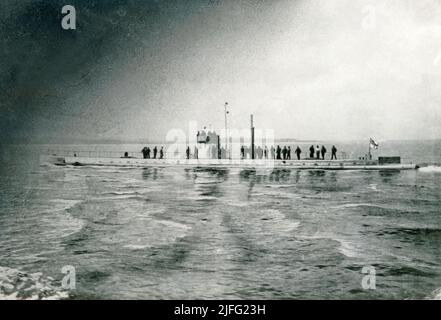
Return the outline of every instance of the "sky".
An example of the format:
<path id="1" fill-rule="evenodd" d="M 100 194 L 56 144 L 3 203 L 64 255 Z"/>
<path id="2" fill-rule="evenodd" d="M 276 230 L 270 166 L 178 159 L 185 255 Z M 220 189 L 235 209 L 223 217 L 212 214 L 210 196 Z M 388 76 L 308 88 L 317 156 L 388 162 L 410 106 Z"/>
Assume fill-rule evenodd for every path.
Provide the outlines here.
<path id="1" fill-rule="evenodd" d="M 372 136 L 379 140 L 396 139 L 439 139 L 441 135 L 441 0 L 361 0 L 255 1 L 185 0 L 178 1 L 120 0 L 20 0 L 3 0 L 0 4 L 0 131 L 2 141 L 47 142 L 77 142 L 85 139 L 102 140 L 164 140 L 170 129 L 182 129 L 187 132 L 190 121 L 196 121 L 199 127 L 210 126 L 218 131 L 224 127 L 224 103 L 229 102 L 229 128 L 249 128 L 249 115 L 254 114 L 255 128 L 274 131 L 275 139 L 328 140 L 366 139 Z M 74 5 L 77 17 L 75 30 L 62 30 L 61 25 L 61 8 L 66 4 Z"/>

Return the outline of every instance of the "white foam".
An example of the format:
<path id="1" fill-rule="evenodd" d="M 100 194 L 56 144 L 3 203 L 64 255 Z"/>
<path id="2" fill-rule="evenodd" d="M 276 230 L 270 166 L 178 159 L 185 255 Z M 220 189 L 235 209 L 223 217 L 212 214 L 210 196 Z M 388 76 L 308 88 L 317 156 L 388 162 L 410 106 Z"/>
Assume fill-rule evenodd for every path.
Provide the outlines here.
<path id="1" fill-rule="evenodd" d="M 224 200 L 224 204 L 225 203 L 228 205 L 238 207 L 248 207 L 249 205 L 248 203 L 244 201 L 228 200 Z"/>
<path id="2" fill-rule="evenodd" d="M 140 195 L 126 194 L 128 195 L 105 196 L 107 197 L 95 197 L 88 199 L 90 200 L 97 201 L 101 201 L 106 200 L 104 201 L 115 200 L 134 199 L 145 199 Z"/>
<path id="3" fill-rule="evenodd" d="M 340 205 L 332 207 L 336 209 L 341 208 L 349 208 L 366 207 L 378 207 L 378 205 L 376 205 L 369 203 L 349 203 Z"/>
<path id="4" fill-rule="evenodd" d="M 359 249 L 358 251 L 355 246 L 348 242 L 341 239 L 332 239 L 337 241 L 340 243 L 340 247 L 338 249 L 339 252 L 345 256 L 350 258 L 354 258 L 362 255 L 362 253 Z"/>
<path id="5" fill-rule="evenodd" d="M 209 196 L 205 196 L 202 195 L 198 196 L 192 196 L 180 197 L 177 199 L 182 200 L 196 201 L 205 200 L 217 200 L 218 198 L 219 197 Z"/>
<path id="6" fill-rule="evenodd" d="M 80 231 L 84 225 L 84 221 L 81 219 L 73 217 L 67 210 L 72 208 L 83 201 L 79 200 L 74 200 L 54 199 L 49 201 L 53 204 L 53 208 L 48 210 L 43 211 L 44 215 L 39 215 L 39 221 L 41 226 L 44 226 L 46 231 L 47 231 L 47 235 L 51 234 L 54 238 L 61 237 L 65 237 Z"/>
<path id="7" fill-rule="evenodd" d="M 426 173 L 430 173 L 434 172 L 437 173 L 441 173 L 441 166 L 437 166 L 432 165 L 425 167 L 423 167 L 419 168 L 418 171 L 421 172 Z"/>
<path id="8" fill-rule="evenodd" d="M 51 211 L 60 211 L 67 210 L 72 208 L 76 205 L 82 202 L 82 200 L 77 200 L 59 199 L 53 199 L 49 201 L 55 205 Z"/>
<path id="9" fill-rule="evenodd" d="M 27 273 L 16 269 L 5 267 L 0 267 L 0 300 L 59 300 L 68 298 L 68 292 L 54 284 L 53 278 L 49 277 L 44 277 L 42 273 Z"/>
<path id="10" fill-rule="evenodd" d="M 143 249 L 148 248 L 151 246 L 149 245 L 139 245 L 133 244 L 129 244 L 122 247 L 132 250 L 139 250 Z"/>
<path id="11" fill-rule="evenodd" d="M 157 220 L 158 223 L 164 225 L 168 227 L 174 227 L 172 228 L 182 229 L 185 231 L 186 231 L 192 228 L 191 227 L 187 225 L 181 223 L 168 220 Z"/>
<path id="12" fill-rule="evenodd" d="M 428 299 L 435 300 L 441 300 L 441 288 L 437 288 L 439 289 L 434 290 L 428 298 Z"/>
<path id="13" fill-rule="evenodd" d="M 140 250 L 156 246 L 167 245 L 174 242 L 178 239 L 186 236 L 188 232 L 192 227 L 185 224 L 174 221 L 166 220 L 153 220 L 149 219 L 144 221 L 143 225 L 140 223 L 135 227 L 131 229 L 131 234 L 122 241 L 127 243 L 122 247 L 132 250 Z"/>
<path id="14" fill-rule="evenodd" d="M 278 231 L 287 232 L 291 231 L 298 228 L 300 224 L 300 221 L 294 221 L 287 219 L 285 215 L 278 210 L 274 209 L 267 209 L 269 210 L 264 210 L 262 213 L 261 218 L 266 220 L 262 222 L 271 223 L 271 227 L 278 230 Z"/>

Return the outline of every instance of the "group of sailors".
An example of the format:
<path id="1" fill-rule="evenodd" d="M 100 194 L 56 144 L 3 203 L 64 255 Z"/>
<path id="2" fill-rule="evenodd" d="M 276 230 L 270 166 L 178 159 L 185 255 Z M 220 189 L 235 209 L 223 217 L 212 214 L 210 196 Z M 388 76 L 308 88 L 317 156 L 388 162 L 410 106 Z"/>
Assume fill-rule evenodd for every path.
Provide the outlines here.
<path id="1" fill-rule="evenodd" d="M 270 159 L 269 158 L 277 160 L 291 160 L 291 146 L 285 146 L 282 148 L 278 145 L 275 147 L 271 146 L 269 150 L 267 146 L 257 146 L 254 151 L 254 158 L 257 159 Z M 144 159 L 164 159 L 164 151 L 162 146 L 160 147 L 158 156 L 158 149 L 155 145 L 152 150 L 147 146 L 141 150 Z M 327 150 L 325 146 L 311 145 L 309 149 L 309 159 L 324 160 Z M 251 154 L 252 152 L 251 147 L 246 147 L 242 145 L 240 151 L 241 155 L 241 159 L 252 158 Z M 196 146 L 193 155 L 191 155 L 190 147 L 186 147 L 186 159 L 190 159 L 191 156 L 196 159 L 198 158 L 198 150 Z M 337 149 L 334 144 L 331 149 L 331 160 L 337 160 Z M 300 160 L 302 151 L 298 145 L 294 151 L 297 160 Z M 223 158 L 222 151 L 219 155 L 221 159 Z M 123 157 L 128 157 L 127 151 Z"/>
<path id="2" fill-rule="evenodd" d="M 159 150 L 159 156 L 158 153 L 158 149 L 155 145 L 152 151 L 149 146 L 145 147 L 141 150 L 144 159 L 151 159 L 149 158 L 156 159 L 158 156 L 158 159 L 163 159 L 164 157 L 164 151 L 162 145 Z M 152 156 L 151 158 L 151 154 L 152 152 Z"/>
<path id="3" fill-rule="evenodd" d="M 311 145 L 309 149 L 310 155 L 309 155 L 311 159 L 315 159 L 313 158 L 320 160 L 320 159 L 324 160 L 327 152 L 327 150 L 323 144 L 321 147 L 318 144 L 315 148 L 314 145 Z M 331 160 L 337 160 L 337 154 L 336 156 L 337 150 L 337 148 L 333 144 L 331 151 Z"/>
<path id="4" fill-rule="evenodd" d="M 256 159 L 269 159 L 269 158 L 277 160 L 291 160 L 291 146 L 284 146 L 282 149 L 278 144 L 277 147 L 271 146 L 269 150 L 268 150 L 267 146 L 261 147 L 259 146 L 254 150 Z M 318 144 L 315 148 L 313 144 L 309 149 L 310 153 L 308 158 L 311 159 L 324 160 L 327 150 L 323 144 L 321 147 Z M 241 146 L 241 159 L 251 158 L 251 153 L 252 151 L 250 147 Z M 337 148 L 333 144 L 331 151 L 331 160 L 337 160 Z M 296 155 L 297 160 L 300 160 L 302 151 L 298 145 L 294 151 Z"/>
<path id="5" fill-rule="evenodd" d="M 158 156 L 158 149 L 155 145 L 153 149 L 149 149 L 151 148 L 147 146 L 141 150 L 144 159 L 164 159 L 164 150 L 162 146 L 160 147 Z M 190 159 L 191 155 L 190 147 L 186 147 L 186 159 Z M 198 157 L 198 150 L 195 146 L 193 156 L 196 160 Z M 126 152 L 124 157 L 128 157 L 128 153 Z"/>

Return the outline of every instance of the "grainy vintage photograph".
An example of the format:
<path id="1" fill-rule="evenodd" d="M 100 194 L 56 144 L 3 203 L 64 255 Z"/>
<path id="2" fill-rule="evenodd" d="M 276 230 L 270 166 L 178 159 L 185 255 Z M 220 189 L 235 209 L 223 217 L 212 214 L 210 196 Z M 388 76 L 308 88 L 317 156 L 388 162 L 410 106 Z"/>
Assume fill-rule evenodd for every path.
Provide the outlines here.
<path id="1" fill-rule="evenodd" d="M 173 315 L 207 317 L 210 313 L 264 315 L 268 309 L 265 300 L 441 300 L 441 0 L 1 0 L 0 13 L 0 300 L 183 300 L 172 309 Z M 263 300 L 258 304 L 230 304 L 214 309 L 193 306 L 189 300 Z"/>

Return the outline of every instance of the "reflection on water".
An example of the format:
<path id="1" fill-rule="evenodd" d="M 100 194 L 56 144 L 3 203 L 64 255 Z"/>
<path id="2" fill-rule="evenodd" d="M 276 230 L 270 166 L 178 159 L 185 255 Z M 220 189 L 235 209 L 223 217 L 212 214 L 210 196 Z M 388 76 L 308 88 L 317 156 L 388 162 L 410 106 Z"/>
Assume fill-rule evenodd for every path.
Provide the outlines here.
<path id="1" fill-rule="evenodd" d="M 161 171 L 163 169 L 159 168 L 155 168 L 149 167 L 147 168 L 142 168 L 142 175 L 143 179 L 148 180 L 148 179 L 157 180 L 158 178 L 162 178 Z"/>
<path id="2" fill-rule="evenodd" d="M 389 183 L 395 180 L 400 174 L 400 170 L 381 170 L 380 169 L 379 174 L 382 177 L 382 181 L 385 183 Z"/>
<path id="3" fill-rule="evenodd" d="M 285 182 L 289 181 L 291 173 L 291 170 L 287 169 L 274 169 L 271 173 L 269 177 L 269 181 L 274 182 Z"/>
<path id="4" fill-rule="evenodd" d="M 220 184 L 228 180 L 228 169 L 218 168 L 212 168 L 198 167 L 193 169 L 193 180 L 195 188 L 202 199 L 214 200 L 213 197 L 219 197 L 223 196 L 223 192 Z"/>

